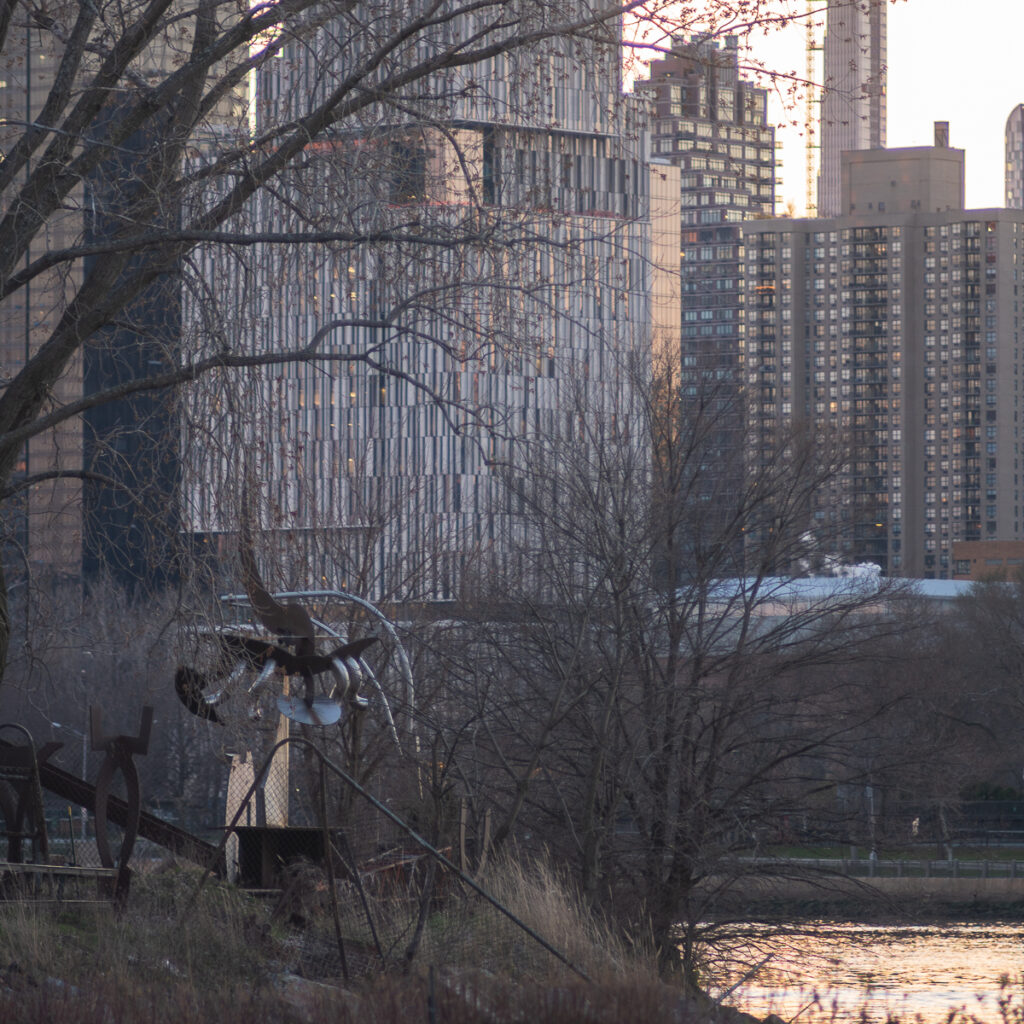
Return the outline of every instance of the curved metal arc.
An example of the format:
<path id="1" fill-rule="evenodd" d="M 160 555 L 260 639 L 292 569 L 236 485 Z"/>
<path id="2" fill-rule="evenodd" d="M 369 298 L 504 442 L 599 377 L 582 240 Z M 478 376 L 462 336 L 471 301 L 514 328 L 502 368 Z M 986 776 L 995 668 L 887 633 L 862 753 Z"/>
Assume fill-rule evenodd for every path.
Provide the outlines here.
<path id="1" fill-rule="evenodd" d="M 97 849 L 102 865 L 107 868 L 115 867 L 115 860 L 111 853 L 107 833 L 108 807 L 111 783 L 116 772 L 120 770 L 125 781 L 127 810 L 127 819 L 117 864 L 123 866 L 128 864 L 136 841 L 141 811 L 141 797 L 138 771 L 131 756 L 121 756 L 108 752 L 100 771 L 95 788 L 95 825 Z"/>
<path id="2" fill-rule="evenodd" d="M 351 687 L 348 671 L 343 660 L 339 658 L 332 658 L 332 668 L 342 688 L 340 698 L 344 700 L 347 696 Z M 333 695 L 337 698 L 337 692 Z"/>
<path id="3" fill-rule="evenodd" d="M 258 694 L 259 691 L 276 670 L 277 665 L 273 658 L 268 658 L 257 678 L 248 689 L 247 693 L 251 696 Z"/>
<path id="4" fill-rule="evenodd" d="M 389 703 L 379 681 L 369 665 L 360 657 L 357 661 L 362 671 L 364 678 L 368 678 L 378 692 L 383 705 L 386 720 L 393 740 L 399 753 L 403 752 Z"/>

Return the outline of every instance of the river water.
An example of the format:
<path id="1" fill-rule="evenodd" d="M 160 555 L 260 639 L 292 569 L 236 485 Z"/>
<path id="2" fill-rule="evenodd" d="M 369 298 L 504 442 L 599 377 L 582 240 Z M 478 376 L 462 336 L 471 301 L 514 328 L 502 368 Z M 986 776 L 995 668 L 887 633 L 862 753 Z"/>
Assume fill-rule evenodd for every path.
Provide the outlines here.
<path id="1" fill-rule="evenodd" d="M 788 1022 L 797 1017 L 800 1023 L 879 1021 L 896 1018 L 905 1023 L 942 1024 L 950 1019 L 951 1010 L 985 1024 L 1024 1024 L 1024 923 L 949 924 L 935 927 L 891 927 L 835 922 L 811 922 L 790 928 L 781 939 L 775 929 L 757 925 L 742 926 L 730 934 L 730 958 L 715 971 L 716 992 L 726 1002 L 762 1018 L 772 1012 Z"/>

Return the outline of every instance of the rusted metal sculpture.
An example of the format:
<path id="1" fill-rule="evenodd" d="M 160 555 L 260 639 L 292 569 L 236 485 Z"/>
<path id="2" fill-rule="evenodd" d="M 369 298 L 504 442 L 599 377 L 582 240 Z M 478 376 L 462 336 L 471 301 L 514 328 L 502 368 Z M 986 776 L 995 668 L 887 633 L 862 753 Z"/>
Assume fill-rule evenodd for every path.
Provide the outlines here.
<path id="1" fill-rule="evenodd" d="M 254 612 L 262 624 L 285 643 L 293 647 L 295 654 L 299 656 L 312 656 L 315 652 L 315 629 L 311 618 L 305 608 L 294 602 L 283 604 L 267 591 L 258 572 L 252 540 L 248 524 L 244 522 L 241 533 L 241 565 L 244 584 Z"/>
<path id="2" fill-rule="evenodd" d="M 23 863 L 23 841 L 28 838 L 32 848 L 31 859 L 45 864 L 48 859 L 48 844 L 40 781 L 40 768 L 63 744 L 56 741 L 49 742 L 37 749 L 29 731 L 19 724 L 7 723 L 0 725 L 0 732 L 15 730 L 23 735 L 25 742 L 0 746 L 0 779 L 4 784 L 0 789 L 0 811 L 3 815 L 8 843 L 7 860 L 11 863 Z"/>
<path id="3" fill-rule="evenodd" d="M 97 779 L 95 793 L 96 842 L 102 865 L 107 868 L 117 867 L 118 871 L 115 887 L 115 899 L 121 899 L 127 895 L 131 874 L 129 862 L 138 832 L 141 808 L 141 797 L 138 773 L 133 761 L 133 756 L 147 754 L 153 719 L 153 707 L 143 706 L 139 732 L 136 736 L 119 735 L 109 736 L 103 735 L 102 712 L 98 707 L 90 707 L 90 732 L 92 749 L 106 754 Z M 125 782 L 127 809 L 122 842 L 116 863 L 111 853 L 107 833 L 108 807 L 111 783 L 117 770 L 121 772 Z"/>

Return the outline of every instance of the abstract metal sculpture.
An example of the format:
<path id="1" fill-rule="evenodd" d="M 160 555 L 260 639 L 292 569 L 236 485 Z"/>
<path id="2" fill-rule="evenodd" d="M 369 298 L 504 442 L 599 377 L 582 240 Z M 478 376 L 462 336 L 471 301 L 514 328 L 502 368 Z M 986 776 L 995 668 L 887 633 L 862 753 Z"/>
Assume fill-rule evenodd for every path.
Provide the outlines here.
<path id="1" fill-rule="evenodd" d="M 183 705 L 194 714 L 213 723 L 223 724 L 215 709 L 231 697 L 230 684 L 242 677 L 247 669 L 258 673 L 246 690 L 247 695 L 255 700 L 274 674 L 301 677 L 304 681 L 303 697 L 281 695 L 277 701 L 279 710 L 289 718 L 307 725 L 331 725 L 342 717 L 342 699 L 357 707 L 365 706 L 367 699 L 359 694 L 359 687 L 364 677 L 373 674 L 361 657 L 363 651 L 378 640 L 372 636 L 338 646 L 326 654 L 296 654 L 282 646 L 229 631 L 218 631 L 213 634 L 221 652 L 220 664 L 209 678 L 198 670 L 180 665 L 175 674 L 175 690 Z M 328 696 L 316 696 L 314 689 L 315 678 L 330 671 L 337 681 Z M 223 680 L 225 686 L 209 694 L 205 692 L 210 683 Z"/>
<path id="2" fill-rule="evenodd" d="M 311 726 L 327 726 L 340 722 L 346 705 L 357 710 L 366 707 L 369 702 L 359 691 L 364 680 L 372 683 L 383 698 L 383 691 L 362 655 L 378 639 L 373 635 L 339 645 L 324 653 L 317 653 L 315 624 L 306 608 L 295 602 L 284 603 L 268 591 L 258 573 L 248 524 L 242 521 L 240 558 L 246 596 L 257 620 L 272 638 L 249 633 L 245 625 L 205 631 L 203 635 L 217 648 L 212 667 L 206 672 L 191 666 L 179 666 L 175 675 L 175 692 L 185 708 L 198 717 L 215 724 L 225 724 L 217 709 L 242 687 L 250 699 L 253 717 L 258 717 L 258 697 L 274 675 L 302 679 L 301 694 L 280 693 L 275 701 L 280 712 L 292 721 Z M 334 683 L 326 694 L 316 693 L 317 678 L 329 673 Z M 386 715 L 394 736 L 394 725 L 385 702 Z M 253 672 L 256 679 L 247 682 Z"/>
<path id="3" fill-rule="evenodd" d="M 5 828 L 0 833 L 8 838 L 7 861 L 20 864 L 23 860 L 22 844 L 25 839 L 30 840 L 32 850 L 31 859 L 45 862 L 48 858 L 48 842 L 39 775 L 40 768 L 63 744 L 59 742 L 49 742 L 37 749 L 28 730 L 23 726 L 12 723 L 3 723 L 0 730 L 17 730 L 25 739 L 25 743 L 6 745 L 0 750 L 0 812 L 3 816 Z"/>
<path id="4" fill-rule="evenodd" d="M 175 690 L 180 701 L 192 714 L 217 724 L 223 724 L 215 710 L 219 695 L 215 695 L 211 698 L 204 696 L 203 691 L 206 685 L 205 677 L 200 673 L 189 667 L 181 666 L 177 670 L 175 676 Z"/>
<path id="5" fill-rule="evenodd" d="M 131 875 L 128 865 L 138 832 L 141 810 L 141 798 L 138 773 L 133 761 L 133 754 L 147 754 L 154 713 L 152 706 L 143 706 L 138 736 L 117 735 L 108 737 L 103 734 L 101 709 L 90 707 L 90 729 L 92 750 L 105 752 L 105 757 L 96 783 L 95 794 L 96 842 L 102 865 L 106 868 L 118 867 L 115 897 L 122 900 L 127 894 Z M 128 810 L 121 846 L 116 864 L 110 850 L 107 832 L 108 808 L 112 780 L 116 771 L 121 771 L 125 781 L 126 801 Z"/>

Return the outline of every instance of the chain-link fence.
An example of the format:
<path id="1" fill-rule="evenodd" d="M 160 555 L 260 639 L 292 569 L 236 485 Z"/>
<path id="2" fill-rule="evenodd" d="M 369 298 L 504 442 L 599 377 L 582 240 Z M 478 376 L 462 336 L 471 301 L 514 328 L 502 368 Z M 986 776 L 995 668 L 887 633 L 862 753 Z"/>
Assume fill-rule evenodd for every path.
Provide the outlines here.
<path id="1" fill-rule="evenodd" d="M 49 857 L 51 864 L 96 868 L 102 866 L 96 842 L 96 817 L 85 809 L 71 804 L 52 794 L 44 793 L 43 804 L 49 841 Z M 111 825 L 111 849 L 120 849 L 122 830 Z"/>

